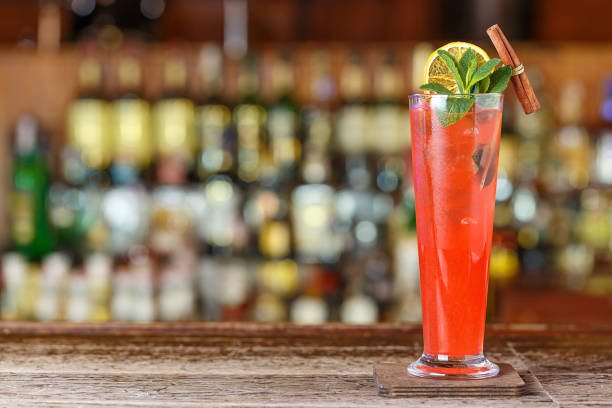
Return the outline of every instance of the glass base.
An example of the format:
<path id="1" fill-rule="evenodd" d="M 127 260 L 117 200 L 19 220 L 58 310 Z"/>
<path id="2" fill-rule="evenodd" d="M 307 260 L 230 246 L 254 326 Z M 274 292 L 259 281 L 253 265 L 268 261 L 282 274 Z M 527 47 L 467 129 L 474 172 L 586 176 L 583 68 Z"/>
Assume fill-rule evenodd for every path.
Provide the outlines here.
<path id="1" fill-rule="evenodd" d="M 483 354 L 474 355 L 457 358 L 441 355 L 434 356 L 424 353 L 419 359 L 408 366 L 407 370 L 409 374 L 421 377 L 425 377 L 440 378 L 445 377 L 449 379 L 480 379 L 494 377 L 499 373 L 499 367 L 495 364 L 488 361 Z"/>

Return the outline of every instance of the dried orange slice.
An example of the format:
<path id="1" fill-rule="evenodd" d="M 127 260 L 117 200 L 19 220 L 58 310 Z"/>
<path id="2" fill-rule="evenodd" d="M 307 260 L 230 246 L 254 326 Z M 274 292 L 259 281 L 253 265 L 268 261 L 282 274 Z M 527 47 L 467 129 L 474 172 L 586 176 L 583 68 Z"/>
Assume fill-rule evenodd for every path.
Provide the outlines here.
<path id="1" fill-rule="evenodd" d="M 487 53 L 481 48 L 473 44 L 464 42 L 451 42 L 439 48 L 430 55 L 426 64 L 424 72 L 424 84 L 432 82 L 439 83 L 454 93 L 457 93 L 458 89 L 455 78 L 450 70 L 441 57 L 437 53 L 438 50 L 446 50 L 451 54 L 459 61 L 464 52 L 471 47 L 477 57 L 478 67 L 490 59 Z"/>

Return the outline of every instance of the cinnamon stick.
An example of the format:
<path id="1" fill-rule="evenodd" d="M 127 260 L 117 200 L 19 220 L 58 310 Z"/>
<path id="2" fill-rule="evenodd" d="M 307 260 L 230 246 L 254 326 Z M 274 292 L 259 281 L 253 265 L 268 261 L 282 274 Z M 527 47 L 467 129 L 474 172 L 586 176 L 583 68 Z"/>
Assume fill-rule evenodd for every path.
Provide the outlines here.
<path id="1" fill-rule="evenodd" d="M 514 89 L 523 109 L 526 114 L 530 114 L 540 109 L 540 105 L 535 94 L 522 64 L 516 53 L 497 23 L 486 30 L 503 63 L 512 67 L 513 73 L 511 80 Z"/>

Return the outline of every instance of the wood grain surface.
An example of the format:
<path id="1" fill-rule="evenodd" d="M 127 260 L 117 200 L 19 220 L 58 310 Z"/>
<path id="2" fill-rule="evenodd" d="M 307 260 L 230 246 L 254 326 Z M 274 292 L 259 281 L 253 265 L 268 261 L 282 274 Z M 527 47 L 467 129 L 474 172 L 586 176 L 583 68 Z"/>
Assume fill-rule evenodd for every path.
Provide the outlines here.
<path id="1" fill-rule="evenodd" d="M 432 398 L 388 399 L 377 396 L 372 376 L 373 364 L 381 362 L 409 362 L 418 356 L 422 347 L 419 327 L 406 325 L 346 326 L 338 324 L 311 326 L 208 323 L 135 325 L 118 324 L 104 325 L 45 324 L 0 322 L 0 406 L 23 407 L 107 406 L 236 407 L 351 407 L 412 406 L 543 407 L 612 406 L 612 327 L 490 326 L 487 332 L 485 351 L 490 360 L 513 364 L 527 384 L 528 394 L 514 398 L 464 398 L 460 399 Z"/>

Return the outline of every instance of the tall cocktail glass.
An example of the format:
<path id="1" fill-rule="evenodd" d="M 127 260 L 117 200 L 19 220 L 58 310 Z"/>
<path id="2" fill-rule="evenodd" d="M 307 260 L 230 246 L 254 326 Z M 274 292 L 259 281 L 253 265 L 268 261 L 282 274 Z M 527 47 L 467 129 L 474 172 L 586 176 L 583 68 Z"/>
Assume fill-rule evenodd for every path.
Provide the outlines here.
<path id="1" fill-rule="evenodd" d="M 484 357 L 483 348 L 489 267 L 494 213 L 498 155 L 503 101 L 502 94 L 449 95 L 418 95 L 410 96 L 410 109 L 412 144 L 412 160 L 416 205 L 417 227 L 423 321 L 424 352 L 420 358 L 408 367 L 408 373 L 424 377 L 483 378 L 497 375 L 499 368 Z M 470 100 L 474 101 L 468 111 L 457 113 L 457 107 L 469 105 Z"/>

